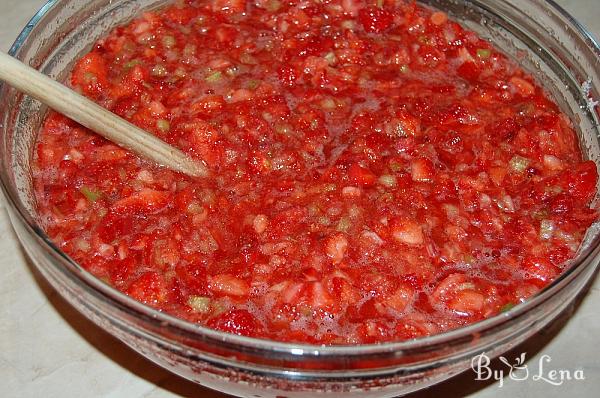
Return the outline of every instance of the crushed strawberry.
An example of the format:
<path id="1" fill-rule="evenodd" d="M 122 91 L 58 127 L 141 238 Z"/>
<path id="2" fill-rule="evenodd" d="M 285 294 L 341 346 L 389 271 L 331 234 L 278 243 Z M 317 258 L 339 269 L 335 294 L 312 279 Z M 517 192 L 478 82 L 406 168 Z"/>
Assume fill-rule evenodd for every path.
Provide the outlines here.
<path id="1" fill-rule="evenodd" d="M 48 235 L 62 250 L 91 273 L 143 303 L 189 321 L 232 334 L 312 344 L 360 344 L 411 339 L 443 332 L 479 321 L 529 298 L 558 278 L 566 262 L 575 256 L 588 227 L 599 218 L 593 201 L 597 193 L 598 173 L 595 162 L 583 160 L 574 126 L 530 76 L 484 40 L 452 21 L 446 13 L 419 6 L 416 2 L 341 0 L 306 2 L 267 0 L 180 1 L 142 14 L 127 25 L 114 29 L 73 66 L 70 85 L 105 107 L 205 163 L 212 170 L 209 178 L 193 179 L 142 159 L 51 111 L 39 135 L 33 158 L 33 177 L 38 213 Z"/>

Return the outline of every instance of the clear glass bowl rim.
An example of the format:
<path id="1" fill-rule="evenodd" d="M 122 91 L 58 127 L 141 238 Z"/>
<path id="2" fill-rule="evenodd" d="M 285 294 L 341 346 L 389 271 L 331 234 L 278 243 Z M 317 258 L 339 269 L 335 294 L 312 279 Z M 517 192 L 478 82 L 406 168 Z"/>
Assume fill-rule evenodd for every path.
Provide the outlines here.
<path id="1" fill-rule="evenodd" d="M 134 316 L 150 320 L 160 327 L 168 328 L 173 332 L 183 332 L 187 337 L 194 335 L 253 350 L 262 350 L 302 355 L 312 355 L 322 357 L 335 356 L 357 356 L 416 350 L 430 346 L 434 346 L 477 335 L 525 314 L 550 298 L 556 292 L 568 285 L 586 266 L 594 266 L 589 260 L 600 252 L 600 232 L 580 254 L 576 261 L 553 282 L 528 300 L 505 312 L 467 326 L 425 337 L 397 342 L 357 345 L 337 345 L 329 346 L 282 342 L 236 335 L 218 331 L 160 312 L 135 300 L 104 283 L 85 270 L 57 247 L 37 225 L 34 219 L 20 202 L 17 194 L 4 174 L 0 173 L 1 187 L 7 202 L 11 209 L 26 228 L 37 240 L 64 268 L 59 270 L 78 281 L 89 293 L 101 296 L 104 300 L 117 305 Z M 549 8 L 567 21 L 574 30 L 584 38 L 589 48 L 600 60 L 600 44 L 584 26 L 553 0 L 543 0 Z M 33 29 L 40 21 L 61 0 L 48 0 L 36 13 L 25 26 L 9 50 L 10 56 L 15 56 Z"/>

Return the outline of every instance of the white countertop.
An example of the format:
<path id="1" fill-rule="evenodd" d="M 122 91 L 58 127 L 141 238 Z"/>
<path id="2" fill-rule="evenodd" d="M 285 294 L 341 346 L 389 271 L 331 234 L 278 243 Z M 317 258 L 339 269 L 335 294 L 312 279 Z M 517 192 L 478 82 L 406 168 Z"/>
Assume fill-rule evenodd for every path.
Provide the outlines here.
<path id="1" fill-rule="evenodd" d="M 227 396 L 200 387 L 169 373 L 140 356 L 90 322 L 72 308 L 43 280 L 22 251 L 13 231 L 4 208 L 4 198 L 0 197 L 0 338 L 0 397 L 42 397 L 46 398 L 93 397 L 192 397 L 223 398 Z M 572 315 L 563 316 L 561 320 L 507 355 L 511 360 L 522 352 L 527 352 L 530 375 L 527 381 L 516 381 L 505 378 L 503 388 L 496 382 L 475 381 L 475 374 L 470 371 L 425 391 L 410 396 L 410 398 L 425 398 L 443 396 L 447 398 L 465 396 L 480 398 L 501 396 L 537 398 L 563 397 L 568 394 L 575 397 L 597 397 L 600 393 L 600 363 L 598 347 L 600 340 L 600 278 L 597 278 L 590 290 Z M 0 49 L 7 50 L 27 21 L 44 2 L 43 0 L 0 0 Z M 596 38 L 600 38 L 600 3 L 596 0 L 555 0 L 575 16 L 592 31 Z M 571 380 L 558 387 L 532 377 L 540 371 L 540 360 L 544 354 L 551 357 L 551 362 L 543 364 L 543 372 L 547 374 L 550 369 L 575 371 L 581 370 L 586 380 Z M 509 369 L 501 364 L 496 369 Z"/>

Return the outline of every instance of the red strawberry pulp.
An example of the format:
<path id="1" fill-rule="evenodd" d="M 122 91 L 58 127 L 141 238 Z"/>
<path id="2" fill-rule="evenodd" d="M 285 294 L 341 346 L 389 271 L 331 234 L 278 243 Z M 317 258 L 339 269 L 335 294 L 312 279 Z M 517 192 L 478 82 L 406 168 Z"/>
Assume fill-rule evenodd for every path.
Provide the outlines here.
<path id="1" fill-rule="evenodd" d="M 534 80 L 501 52 L 445 15 L 408 1 L 323 0 L 318 2 L 290 0 L 179 1 L 163 9 L 148 12 L 109 33 L 75 64 L 69 83 L 87 97 L 206 163 L 213 175 L 205 179 L 193 179 L 144 161 L 54 112 L 48 115 L 36 145 L 34 180 L 40 219 L 51 239 L 78 263 L 108 284 L 161 311 L 226 332 L 275 340 L 322 344 L 358 344 L 405 340 L 438 333 L 485 319 L 522 302 L 553 281 L 573 256 L 598 212 L 589 205 L 596 192 L 597 171 L 594 163 L 583 159 L 572 123 Z"/>

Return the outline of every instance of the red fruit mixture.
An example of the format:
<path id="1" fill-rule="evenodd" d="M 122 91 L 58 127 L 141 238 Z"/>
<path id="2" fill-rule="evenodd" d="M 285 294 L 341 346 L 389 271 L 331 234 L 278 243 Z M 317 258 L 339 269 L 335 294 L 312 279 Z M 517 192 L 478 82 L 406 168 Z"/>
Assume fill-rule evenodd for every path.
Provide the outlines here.
<path id="1" fill-rule="evenodd" d="M 213 172 L 209 179 L 194 179 L 153 165 L 108 142 L 58 114 L 50 113 L 38 140 L 34 176 L 40 218 L 53 241 L 91 273 L 138 300 L 170 314 L 228 332 L 283 341 L 329 344 L 353 344 L 405 340 L 460 327 L 496 314 L 529 297 L 558 277 L 598 214 L 589 205 L 596 191 L 597 171 L 593 162 L 583 160 L 571 123 L 531 77 L 486 42 L 440 13 L 418 6 L 414 2 L 335 0 L 323 1 L 219 0 L 182 1 L 161 10 L 145 13 L 127 25 L 114 30 L 77 63 L 70 78 L 72 86 L 105 107 L 205 162 Z"/>

